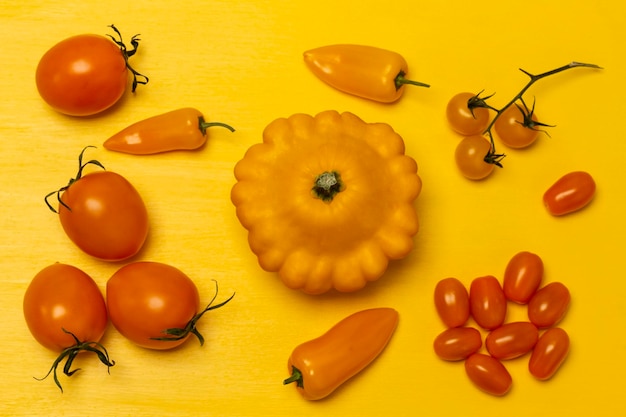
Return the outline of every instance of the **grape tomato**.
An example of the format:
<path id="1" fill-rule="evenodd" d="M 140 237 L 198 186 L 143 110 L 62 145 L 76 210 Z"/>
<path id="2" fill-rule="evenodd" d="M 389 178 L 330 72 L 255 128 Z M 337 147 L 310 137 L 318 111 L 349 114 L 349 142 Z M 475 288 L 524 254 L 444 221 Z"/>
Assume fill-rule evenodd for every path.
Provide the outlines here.
<path id="1" fill-rule="evenodd" d="M 448 327 L 456 327 L 464 325 L 469 318 L 470 313 L 469 300 L 469 296 L 466 288 L 457 278 L 446 278 L 438 282 L 435 289 L 434 296 L 435 306 L 439 316 L 443 322 Z"/>
<path id="2" fill-rule="evenodd" d="M 594 197 L 596 189 L 596 184 L 592 176 L 588 173 L 584 171 L 575 171 L 564 175 L 555 182 L 543 195 L 543 202 L 549 213 L 554 216 L 560 216 L 578 211 L 588 205 Z"/>
<path id="3" fill-rule="evenodd" d="M 471 315 L 480 326 L 485 329 L 491 330 L 501 326 L 505 320 L 507 308 L 507 304 L 505 296 L 499 281 L 493 276 L 488 275 L 474 279 L 471 284 L 469 294 Z"/>
<path id="4" fill-rule="evenodd" d="M 569 306 L 571 296 L 567 287 L 563 284 L 559 282 L 552 282 L 539 289 L 531 299 L 528 305 L 528 316 L 531 322 L 535 324 L 538 328 L 545 328 L 550 327 L 558 323 L 564 316 Z"/>
<path id="5" fill-rule="evenodd" d="M 465 370 L 470 380 L 479 388 L 485 392 L 497 396 L 501 396 L 507 393 L 510 389 L 512 385 L 512 377 L 504 365 L 497 359 L 485 354 L 475 353 L 468 358 L 465 362 Z"/>
<path id="6" fill-rule="evenodd" d="M 529 322 L 511 322 L 491 331 L 487 336 L 485 340 L 486 349 L 495 359 L 506 360 L 513 359 L 522 356 L 531 351 L 537 342 L 539 335 L 537 327 L 533 324 Z"/>
<path id="7" fill-rule="evenodd" d="M 482 338 L 481 334 L 477 329 L 470 327 L 453 327 L 445 330 L 436 337 L 433 345 L 436 355 L 441 359 L 448 361 L 459 361 L 465 359 L 480 349 L 482 345 Z"/>
<path id="8" fill-rule="evenodd" d="M 544 268 L 542 259 L 538 255 L 523 250 L 512 257 L 506 267 L 503 280 L 503 290 L 507 299 L 520 304 L 526 304 L 540 286 L 543 276 Z"/>
<path id="9" fill-rule="evenodd" d="M 529 362 L 529 370 L 532 375 L 540 380 L 546 380 L 552 377 L 560 367 L 566 358 L 568 354 L 570 346 L 570 342 L 568 334 L 561 328 L 555 327 L 545 331 L 539 339 L 534 349 Z"/>

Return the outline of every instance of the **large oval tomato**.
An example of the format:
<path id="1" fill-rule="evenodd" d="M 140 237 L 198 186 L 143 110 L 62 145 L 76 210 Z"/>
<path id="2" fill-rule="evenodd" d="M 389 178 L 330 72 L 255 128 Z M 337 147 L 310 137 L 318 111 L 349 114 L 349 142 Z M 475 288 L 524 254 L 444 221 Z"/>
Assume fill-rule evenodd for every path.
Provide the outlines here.
<path id="1" fill-rule="evenodd" d="M 493 171 L 496 165 L 485 161 L 485 157 L 490 153 L 492 149 L 491 144 L 488 139 L 481 135 L 472 135 L 462 139 L 457 146 L 455 152 L 455 161 L 462 174 L 467 178 L 473 180 L 478 180 L 488 177 Z"/>
<path id="2" fill-rule="evenodd" d="M 574 171 L 565 175 L 556 181 L 544 194 L 543 201 L 549 213 L 555 216 L 559 216 L 575 212 L 583 208 L 590 203 L 595 194 L 596 186 L 594 179 L 590 174 L 584 171 Z"/>
<path id="3" fill-rule="evenodd" d="M 102 293 L 92 278 L 80 269 L 66 264 L 56 263 L 41 270 L 32 280 L 26 291 L 23 302 L 24 316 L 30 332 L 39 343 L 49 349 L 59 352 L 66 348 L 77 344 L 71 333 L 81 342 L 98 342 L 103 335 L 107 324 L 107 310 Z"/>
<path id="4" fill-rule="evenodd" d="M 39 93 L 46 103 L 59 112 L 74 116 L 86 116 L 99 113 L 113 106 L 124 94 L 128 81 L 127 59 L 134 51 L 127 51 L 121 40 L 118 42 L 103 36 L 91 34 L 83 34 L 68 38 L 56 44 L 43 55 L 36 69 L 36 83 Z M 136 49 L 138 40 L 134 37 L 132 42 Z"/>
<path id="5" fill-rule="evenodd" d="M 470 108 L 470 101 L 478 99 L 475 94 L 467 92 L 457 94 L 451 98 L 446 107 L 446 117 L 452 129 L 462 136 L 468 136 L 482 134 L 485 130 L 489 122 L 490 118 L 489 110 L 485 107 L 474 107 Z"/>
<path id="6" fill-rule="evenodd" d="M 504 110 L 494 122 L 494 129 L 503 144 L 511 148 L 519 149 L 528 147 L 534 143 L 541 131 L 532 127 L 539 122 L 534 112 L 527 116 L 519 107 L 512 105 Z M 529 117 L 533 126 L 528 126 L 524 125 L 525 121 L 525 117 Z"/>
<path id="7" fill-rule="evenodd" d="M 531 298 L 539 287 L 543 277 L 544 268 L 542 259 L 536 254 L 526 251 L 522 251 L 512 257 L 506 267 L 503 280 L 503 291 L 508 300 L 521 304 L 526 304 Z"/>
<path id="8" fill-rule="evenodd" d="M 505 360 L 516 358 L 530 352 L 537 342 L 539 335 L 537 327 L 533 324 L 529 322 L 511 322 L 503 325 L 491 331 L 486 337 L 485 344 L 488 352 L 496 359 Z"/>
<path id="9" fill-rule="evenodd" d="M 208 305 L 204 310 L 199 312 L 199 294 L 196 286 L 190 278 L 177 268 L 163 263 L 142 261 L 129 264 L 121 268 L 108 280 L 106 297 L 111 321 L 117 330 L 129 340 L 142 347 L 160 350 L 172 349 L 184 343 L 192 333 L 199 338 L 201 345 L 204 340 L 196 328 L 196 323 L 206 311 L 218 308 L 227 303 L 232 297 L 217 305 Z"/>
<path id="10" fill-rule="evenodd" d="M 435 352 L 438 357 L 444 360 L 451 361 L 457 361 L 465 359 L 480 349 L 482 345 L 481 333 L 476 329 L 472 327 L 455 327 L 447 329 L 438 335 L 435 339 L 433 346 Z"/>
<path id="11" fill-rule="evenodd" d="M 530 300 L 528 304 L 528 316 L 531 322 L 540 328 L 545 328 L 550 327 L 558 323 L 564 316 L 569 306 L 571 298 L 568 288 L 563 284 L 559 282 L 552 282 L 539 289 Z"/>
<path id="12" fill-rule="evenodd" d="M 570 345 L 569 337 L 565 330 L 558 328 L 552 328 L 545 331 L 538 341 L 529 360 L 529 370 L 532 375 L 540 380 L 546 380 L 550 378 L 555 374 L 566 358 L 568 354 Z"/>
<path id="13" fill-rule="evenodd" d="M 464 285 L 458 279 L 450 277 L 439 281 L 435 288 L 434 297 L 435 306 L 439 316 L 446 326 L 451 327 L 456 327 L 464 325 L 468 320 L 470 315 L 469 298 L 468 293 Z"/>
<path id="14" fill-rule="evenodd" d="M 476 322 L 484 329 L 494 329 L 502 325 L 505 319 L 507 308 L 506 299 L 500 284 L 496 278 L 492 276 L 483 276 L 473 280 L 470 286 L 469 296 L 471 313 Z"/>
<path id="15" fill-rule="evenodd" d="M 510 389 L 512 385 L 512 378 L 509 372 L 501 362 L 491 356 L 479 353 L 473 353 L 465 362 L 465 369 L 468 376 L 473 383 L 479 388 L 485 392 L 497 396 L 501 396 L 507 393 Z"/>

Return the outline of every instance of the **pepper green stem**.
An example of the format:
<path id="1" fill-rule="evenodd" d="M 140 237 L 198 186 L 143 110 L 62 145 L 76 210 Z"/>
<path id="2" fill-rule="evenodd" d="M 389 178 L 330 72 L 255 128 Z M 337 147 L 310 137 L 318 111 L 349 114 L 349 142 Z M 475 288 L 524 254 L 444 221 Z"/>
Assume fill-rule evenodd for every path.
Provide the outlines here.
<path id="1" fill-rule="evenodd" d="M 315 198 L 318 198 L 327 203 L 330 203 L 336 195 L 345 188 L 338 172 L 333 171 L 331 172 L 326 171 L 318 176 L 314 181 L 314 185 L 312 189 L 312 193 Z"/>
<path id="2" fill-rule="evenodd" d="M 420 82 L 412 80 L 405 78 L 406 73 L 402 71 L 396 76 L 395 81 L 395 85 L 397 90 L 400 89 L 403 85 L 407 84 L 424 87 L 428 88 L 431 85 Z"/>
<path id="3" fill-rule="evenodd" d="M 219 122 L 206 122 L 203 116 L 199 117 L 199 129 L 203 135 L 205 135 L 208 128 L 216 126 L 223 127 L 233 132 L 236 130 L 231 126 L 227 124 Z"/>
<path id="4" fill-rule="evenodd" d="M 283 384 L 286 385 L 291 383 L 296 382 L 296 384 L 299 388 L 303 388 L 304 384 L 303 383 L 303 376 L 301 371 L 294 366 L 292 366 L 292 375 L 288 378 L 283 381 Z"/>

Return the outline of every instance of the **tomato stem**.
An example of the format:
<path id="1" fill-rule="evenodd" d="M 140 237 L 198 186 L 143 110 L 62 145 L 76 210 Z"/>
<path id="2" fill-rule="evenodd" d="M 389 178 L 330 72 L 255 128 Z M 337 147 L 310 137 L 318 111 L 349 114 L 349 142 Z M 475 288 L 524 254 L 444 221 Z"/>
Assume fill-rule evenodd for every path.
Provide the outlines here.
<path id="1" fill-rule="evenodd" d="M 190 333 L 195 335 L 198 339 L 201 346 L 204 344 L 204 338 L 196 327 L 197 323 L 206 312 L 219 308 L 231 301 L 235 295 L 235 292 L 226 300 L 216 305 L 212 305 L 216 298 L 218 293 L 218 286 L 217 281 L 214 280 L 216 288 L 215 294 L 205 309 L 193 316 L 184 328 L 168 328 L 161 332 L 167 336 L 151 338 L 151 340 L 166 341 L 175 341 L 183 339 L 189 335 Z"/>
<path id="2" fill-rule="evenodd" d="M 78 163 L 79 167 L 75 178 L 70 179 L 67 185 L 49 193 L 45 196 L 44 200 L 49 209 L 53 212 L 58 214 L 58 210 L 53 207 L 48 200 L 52 195 L 56 194 L 58 202 L 67 209 L 71 212 L 71 208 L 61 199 L 61 194 L 65 191 L 75 182 L 82 178 L 84 168 L 89 165 L 95 165 L 105 170 L 106 170 L 102 163 L 98 161 L 93 159 L 83 163 L 83 158 L 85 151 L 89 148 L 97 148 L 93 145 L 85 146 L 79 155 L 78 159 Z"/>
<path id="3" fill-rule="evenodd" d="M 429 88 L 430 86 L 431 85 L 405 78 L 405 73 L 406 72 L 402 71 L 396 76 L 395 80 L 395 84 L 396 90 L 400 89 L 403 85 L 407 84 L 424 87 Z"/>
<path id="4" fill-rule="evenodd" d="M 71 332 L 63 328 L 62 329 L 64 333 L 70 334 L 75 341 L 75 344 L 61 351 L 60 355 L 56 358 L 47 374 L 41 378 L 33 377 L 37 380 L 41 381 L 47 378 L 52 372 L 54 381 L 61 391 L 63 392 L 62 386 L 58 378 L 57 371 L 58 365 L 65 359 L 65 363 L 63 369 L 63 373 L 69 377 L 82 368 L 71 369 L 74 360 L 80 352 L 85 351 L 95 353 L 99 359 L 107 368 L 107 372 L 110 373 L 110 367 L 115 365 L 115 362 L 110 360 L 109 355 L 105 347 L 101 344 L 97 342 L 82 342 Z"/>
<path id="5" fill-rule="evenodd" d="M 493 95 L 480 99 L 478 97 L 480 93 L 475 96 L 478 101 L 482 100 L 483 105 L 479 106 L 495 110 L 496 114 L 483 133 L 488 136 L 491 144 L 491 148 L 484 159 L 485 162 L 494 164 L 502 168 L 501 160 L 505 157 L 505 154 L 497 154 L 495 148 L 495 143 L 491 131 L 496 121 L 507 108 L 514 104 L 519 100 L 527 108 L 523 100 L 523 96 L 530 87 L 539 80 L 572 68 L 582 67 L 600 69 L 603 68 L 595 64 L 583 63 L 574 61 L 568 64 L 549 71 L 534 75 L 522 68 L 518 69 L 530 78 L 526 85 L 505 105 L 499 109 L 494 108 L 486 104 L 485 100 Z M 533 109 L 524 114 L 525 120 L 527 114 L 530 119 L 534 110 L 534 102 Z M 532 128 L 536 125 L 543 126 L 550 126 L 545 124 L 532 121 L 533 127 L 526 126 Z M 523 114 L 524 112 L 518 104 L 518 107 Z"/>
<path id="6" fill-rule="evenodd" d="M 122 36 L 120 32 L 115 26 L 112 24 L 108 26 L 112 28 L 119 38 L 119 40 L 113 36 L 109 34 L 106 35 L 119 47 L 124 59 L 126 67 L 133 75 L 132 92 L 134 93 L 139 83 L 144 85 L 149 82 L 149 78 L 135 70 L 129 63 L 128 59 L 136 53 L 138 48 L 140 39 L 138 38 L 139 34 L 133 36 L 130 42 L 133 48 L 132 50 L 128 50 L 126 46 L 123 41 Z"/>

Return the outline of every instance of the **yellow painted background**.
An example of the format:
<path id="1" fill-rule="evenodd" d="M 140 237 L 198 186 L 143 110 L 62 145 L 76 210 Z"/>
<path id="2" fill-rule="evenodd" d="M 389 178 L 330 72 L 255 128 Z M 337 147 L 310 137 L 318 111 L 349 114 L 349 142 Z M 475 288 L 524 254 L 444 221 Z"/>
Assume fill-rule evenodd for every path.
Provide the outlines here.
<path id="1" fill-rule="evenodd" d="M 499 416 L 615 416 L 623 412 L 626 357 L 624 250 L 626 188 L 623 181 L 626 60 L 623 53 L 626 7 L 622 2 L 556 1 L 499 2 L 436 1 L 399 2 L 324 0 L 304 2 L 278 0 L 232 1 L 3 1 L 0 10 L 0 206 L 0 316 L 4 325 L 0 347 L 0 414 L 10 416 L 161 416 Z M 387 122 L 405 138 L 407 153 L 417 160 L 424 187 L 417 203 L 421 224 L 414 251 L 404 260 L 393 264 L 380 281 L 355 294 L 312 297 L 290 290 L 259 268 L 229 200 L 233 167 L 270 121 L 299 112 L 314 114 L 329 109 L 352 112 L 369 122 Z M 129 179 L 139 190 L 149 208 L 152 229 L 146 248 L 137 259 L 172 263 L 195 280 L 205 303 L 213 296 L 213 278 L 219 282 L 221 296 L 238 293 L 230 304 L 209 314 L 199 327 L 208 341 L 202 349 L 194 340 L 174 352 L 152 352 L 131 345 L 111 327 L 103 340 L 116 364 L 109 374 L 94 358 L 82 357 L 76 363 L 84 369 L 71 378 L 60 377 L 66 391 L 62 395 L 50 380 L 38 382 L 55 357 L 36 343 L 25 326 L 21 308 L 23 294 L 33 275 L 55 261 L 73 264 L 91 275 L 103 290 L 108 277 L 120 266 L 90 259 L 67 240 L 56 217 L 43 205 L 43 196 L 73 177 L 79 151 L 88 144 L 100 147 L 88 154 Z M 535 251 L 544 259 L 546 282 L 561 280 L 572 292 L 572 304 L 562 325 L 571 336 L 571 353 L 555 379 L 538 383 L 527 373 L 527 357 L 507 363 L 515 385 L 503 399 L 481 393 L 469 382 L 460 363 L 444 363 L 432 353 L 432 340 L 443 328 L 433 308 L 432 293 L 437 280 L 453 275 L 468 285 L 474 277 L 491 274 L 501 278 L 508 259 L 519 250 Z M 113 22 L 127 37 L 141 32 L 141 47 L 131 63 L 151 80 L 104 115 L 85 119 L 65 117 L 49 109 L 37 94 L 33 75 L 40 56 L 55 43 L 77 33 L 105 33 Z M 537 99 L 537 114 L 556 127 L 529 150 L 508 152 L 504 167 L 483 183 L 463 180 L 453 163 L 453 151 L 459 139 L 448 127 L 443 114 L 449 97 L 460 91 L 495 93 L 494 104 L 504 104 L 527 82 L 519 67 L 538 74 L 574 60 L 603 65 L 604 71 L 576 69 L 540 81 L 526 96 Z M 320 334 L 349 313 L 374 306 L 391 306 L 401 313 L 401 322 L 388 348 L 374 364 L 324 401 L 306 402 L 290 387 L 281 386 L 292 347 Z M 343 42 L 373 45 L 397 51 L 408 60 L 411 77 L 432 84 L 430 89 L 410 88 L 396 105 L 381 105 L 337 92 L 316 79 L 301 62 L 304 49 Z M 207 146 L 200 151 L 141 157 L 106 152 L 100 145 L 109 135 L 140 119 L 183 106 L 199 107 L 210 119 L 233 124 L 237 133 L 213 129 Z M 599 185 L 596 198 L 588 209 L 564 218 L 549 217 L 540 200 L 545 189 L 565 172 L 581 169 L 591 172 Z M 511 308 L 509 320 L 525 318 L 523 308 Z"/>

